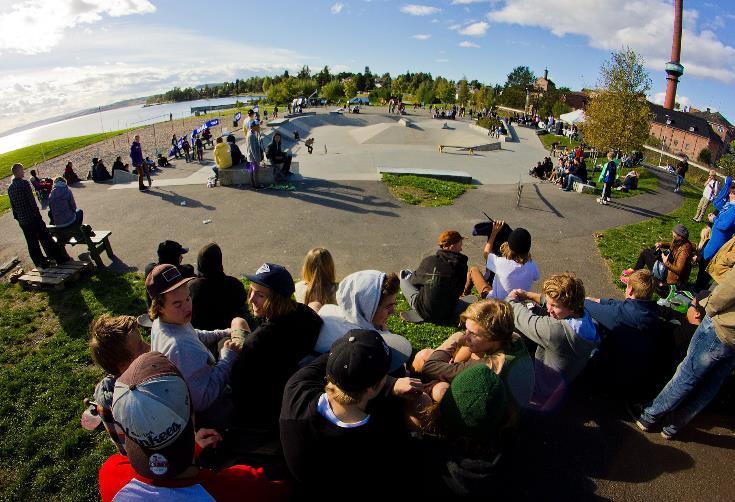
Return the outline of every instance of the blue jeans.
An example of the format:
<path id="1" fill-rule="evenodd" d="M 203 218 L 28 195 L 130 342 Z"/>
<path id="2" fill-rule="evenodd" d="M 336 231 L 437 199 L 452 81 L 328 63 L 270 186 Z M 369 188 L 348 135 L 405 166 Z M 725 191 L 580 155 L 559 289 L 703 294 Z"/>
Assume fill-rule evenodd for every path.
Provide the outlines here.
<path id="1" fill-rule="evenodd" d="M 574 182 L 576 182 L 583 183 L 583 179 L 573 174 L 571 174 L 567 176 L 567 182 L 565 186 L 565 190 L 572 190 Z"/>
<path id="2" fill-rule="evenodd" d="M 677 177 L 675 187 L 676 189 L 680 189 L 680 188 L 684 181 L 684 177 L 680 175 L 677 175 Z"/>
<path id="3" fill-rule="evenodd" d="M 705 407 L 716 395 L 723 383 L 735 366 L 735 351 L 722 343 L 715 333 L 715 329 L 710 316 L 705 316 L 693 336 L 686 355 L 678 367 L 674 375 L 650 406 L 645 409 L 640 417 L 643 422 L 654 424 L 666 416 L 663 431 L 669 435 L 675 435 Z"/>

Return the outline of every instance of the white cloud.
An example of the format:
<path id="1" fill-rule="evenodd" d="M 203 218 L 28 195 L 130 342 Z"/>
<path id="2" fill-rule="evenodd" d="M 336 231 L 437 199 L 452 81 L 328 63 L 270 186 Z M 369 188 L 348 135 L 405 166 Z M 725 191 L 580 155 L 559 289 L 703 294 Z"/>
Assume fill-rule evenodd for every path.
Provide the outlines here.
<path id="1" fill-rule="evenodd" d="M 559 37 L 571 34 L 586 37 L 589 45 L 595 48 L 612 51 L 628 46 L 640 53 L 644 58 L 649 68 L 660 71 L 669 59 L 673 27 L 673 8 L 668 0 L 564 0 L 506 0 L 502 8 L 489 12 L 488 17 L 490 21 L 527 26 L 535 26 L 547 29 Z M 698 14 L 697 10 L 685 10 L 682 49 L 682 63 L 685 67 L 685 74 L 718 80 L 727 83 L 735 83 L 735 48 L 722 42 L 713 31 L 697 28 Z"/>
<path id="2" fill-rule="evenodd" d="M 427 40 L 431 38 L 431 35 L 429 34 L 417 34 L 412 36 L 412 38 L 423 41 Z"/>
<path id="3" fill-rule="evenodd" d="M 81 24 L 92 24 L 102 20 L 103 16 L 118 17 L 136 14 L 145 14 L 154 12 L 157 8 L 147 0 L 54 0 L 52 5 L 42 0 L 26 0 L 3 9 L 0 15 L 0 52 L 5 51 L 26 54 L 37 54 L 47 52 L 59 44 L 64 37 L 67 30 Z"/>
<path id="4" fill-rule="evenodd" d="M 490 25 L 486 22 L 482 21 L 478 22 L 472 23 L 459 30 L 459 33 L 466 36 L 476 36 L 480 37 L 485 35 Z"/>
<path id="5" fill-rule="evenodd" d="M 442 10 L 439 8 L 429 6 L 413 4 L 408 4 L 401 7 L 400 11 L 406 14 L 417 16 L 424 16 L 433 15 L 438 13 Z"/>
<path id="6" fill-rule="evenodd" d="M 344 7 L 344 4 L 340 2 L 336 2 L 331 6 L 330 10 L 332 14 L 337 14 L 341 13 Z"/>
<path id="7" fill-rule="evenodd" d="M 687 107 L 689 106 L 693 106 L 691 100 L 686 96 L 678 94 L 676 96 L 676 102 L 680 104 L 681 108 Z M 663 105 L 665 99 L 666 91 L 657 92 L 657 93 L 651 97 L 651 101 L 659 105 Z"/>
<path id="8" fill-rule="evenodd" d="M 432 24 L 436 24 L 440 22 L 438 19 L 435 18 L 431 20 L 431 22 Z"/>
<path id="9" fill-rule="evenodd" d="M 435 62 L 440 63 L 447 63 L 451 60 L 444 58 L 438 58 L 440 59 L 436 59 Z"/>
<path id="10" fill-rule="evenodd" d="M 464 5 L 480 3 L 490 3 L 495 1 L 493 0 L 453 0 L 452 3 L 454 5 Z"/>
<path id="11" fill-rule="evenodd" d="M 469 41 L 461 41 L 463 42 L 459 43 L 459 47 L 468 48 L 479 48 L 481 47 L 477 44 L 473 42 Z"/>

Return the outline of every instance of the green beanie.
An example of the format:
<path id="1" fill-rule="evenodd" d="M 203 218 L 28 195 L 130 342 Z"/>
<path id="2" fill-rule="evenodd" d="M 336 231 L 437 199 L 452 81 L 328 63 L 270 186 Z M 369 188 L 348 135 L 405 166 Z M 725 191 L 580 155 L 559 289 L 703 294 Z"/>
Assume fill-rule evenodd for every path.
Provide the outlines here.
<path id="1" fill-rule="evenodd" d="M 467 368 L 454 378 L 439 406 L 441 422 L 445 431 L 455 436 L 462 436 L 486 440 L 493 437 L 507 414 L 508 407 L 505 386 L 497 375 L 484 364 L 479 364 Z"/>

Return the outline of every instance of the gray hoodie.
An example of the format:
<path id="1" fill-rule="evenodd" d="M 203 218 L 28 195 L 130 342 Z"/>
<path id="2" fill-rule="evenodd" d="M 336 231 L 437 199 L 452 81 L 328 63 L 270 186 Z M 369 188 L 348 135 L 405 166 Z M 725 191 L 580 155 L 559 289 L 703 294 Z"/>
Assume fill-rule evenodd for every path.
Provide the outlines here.
<path id="1" fill-rule="evenodd" d="M 76 218 L 76 211 L 77 207 L 72 192 L 64 181 L 55 181 L 49 197 L 48 205 L 53 219 L 54 225 L 59 226 L 68 226 L 75 222 Z"/>
<path id="2" fill-rule="evenodd" d="M 319 314 L 324 322 L 313 351 L 320 354 L 329 351 L 333 343 L 352 329 L 366 329 L 378 331 L 383 337 L 387 344 L 393 349 L 394 357 L 390 368 L 395 369 L 408 359 L 411 353 L 411 343 L 403 337 L 389 332 L 379 330 L 371 323 L 379 304 L 381 287 L 386 274 L 372 270 L 354 272 L 340 282 L 337 292 L 337 301 L 338 305 L 326 304 L 319 310 Z"/>

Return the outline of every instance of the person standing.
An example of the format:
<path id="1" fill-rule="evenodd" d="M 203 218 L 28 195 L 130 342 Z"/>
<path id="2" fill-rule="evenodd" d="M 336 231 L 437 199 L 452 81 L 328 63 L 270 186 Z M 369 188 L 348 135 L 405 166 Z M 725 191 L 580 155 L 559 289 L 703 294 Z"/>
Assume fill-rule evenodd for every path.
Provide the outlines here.
<path id="1" fill-rule="evenodd" d="M 63 247 L 56 243 L 49 232 L 42 218 L 34 197 L 32 188 L 29 182 L 24 179 L 25 174 L 23 164 L 17 163 L 12 166 L 13 179 L 8 189 L 8 194 L 12 210 L 13 217 L 17 220 L 26 240 L 30 257 L 36 267 L 40 269 L 48 268 L 50 264 L 50 258 L 55 260 L 59 264 L 67 262 L 71 259 Z M 41 250 L 42 245 L 46 255 Z"/>
<path id="2" fill-rule="evenodd" d="M 710 203 L 711 203 L 718 192 L 719 188 L 719 182 L 717 178 L 715 170 L 710 170 L 708 178 L 703 191 L 702 197 L 698 205 L 696 214 L 692 219 L 697 222 L 701 222 Z"/>
<path id="3" fill-rule="evenodd" d="M 191 147 L 189 142 L 186 137 L 183 137 L 181 141 L 182 145 L 182 148 L 184 152 L 185 160 L 188 164 L 190 161 L 190 153 Z"/>
<path id="4" fill-rule="evenodd" d="M 255 189 L 263 188 L 258 184 L 257 177 L 257 172 L 264 157 L 264 150 L 259 136 L 260 130 L 259 121 L 255 120 L 250 125 L 246 140 L 246 152 L 247 170 L 249 171 L 250 175 L 251 186 Z"/>
<path id="5" fill-rule="evenodd" d="M 613 158 L 613 153 L 608 151 L 607 157 L 608 161 L 601 176 L 603 184 L 602 196 L 596 200 L 597 202 L 603 205 L 607 205 L 610 200 L 612 188 L 616 178 L 617 165 Z"/>
<path id="6" fill-rule="evenodd" d="M 178 144 L 178 140 L 175 134 L 173 134 L 171 140 L 172 150 L 176 159 L 180 158 L 180 150 Z"/>
<path id="7" fill-rule="evenodd" d="M 144 161 L 139 135 L 135 135 L 134 140 L 131 144 L 130 154 L 131 162 L 137 172 L 139 185 L 139 190 L 142 191 L 147 190 L 152 184 L 152 183 L 148 169 Z M 144 175 L 148 180 L 148 187 L 145 187 L 143 183 Z"/>
<path id="8" fill-rule="evenodd" d="M 686 156 L 677 164 L 676 173 L 677 177 L 674 192 L 681 192 L 681 185 L 683 184 L 685 176 L 688 170 L 688 164 Z"/>

